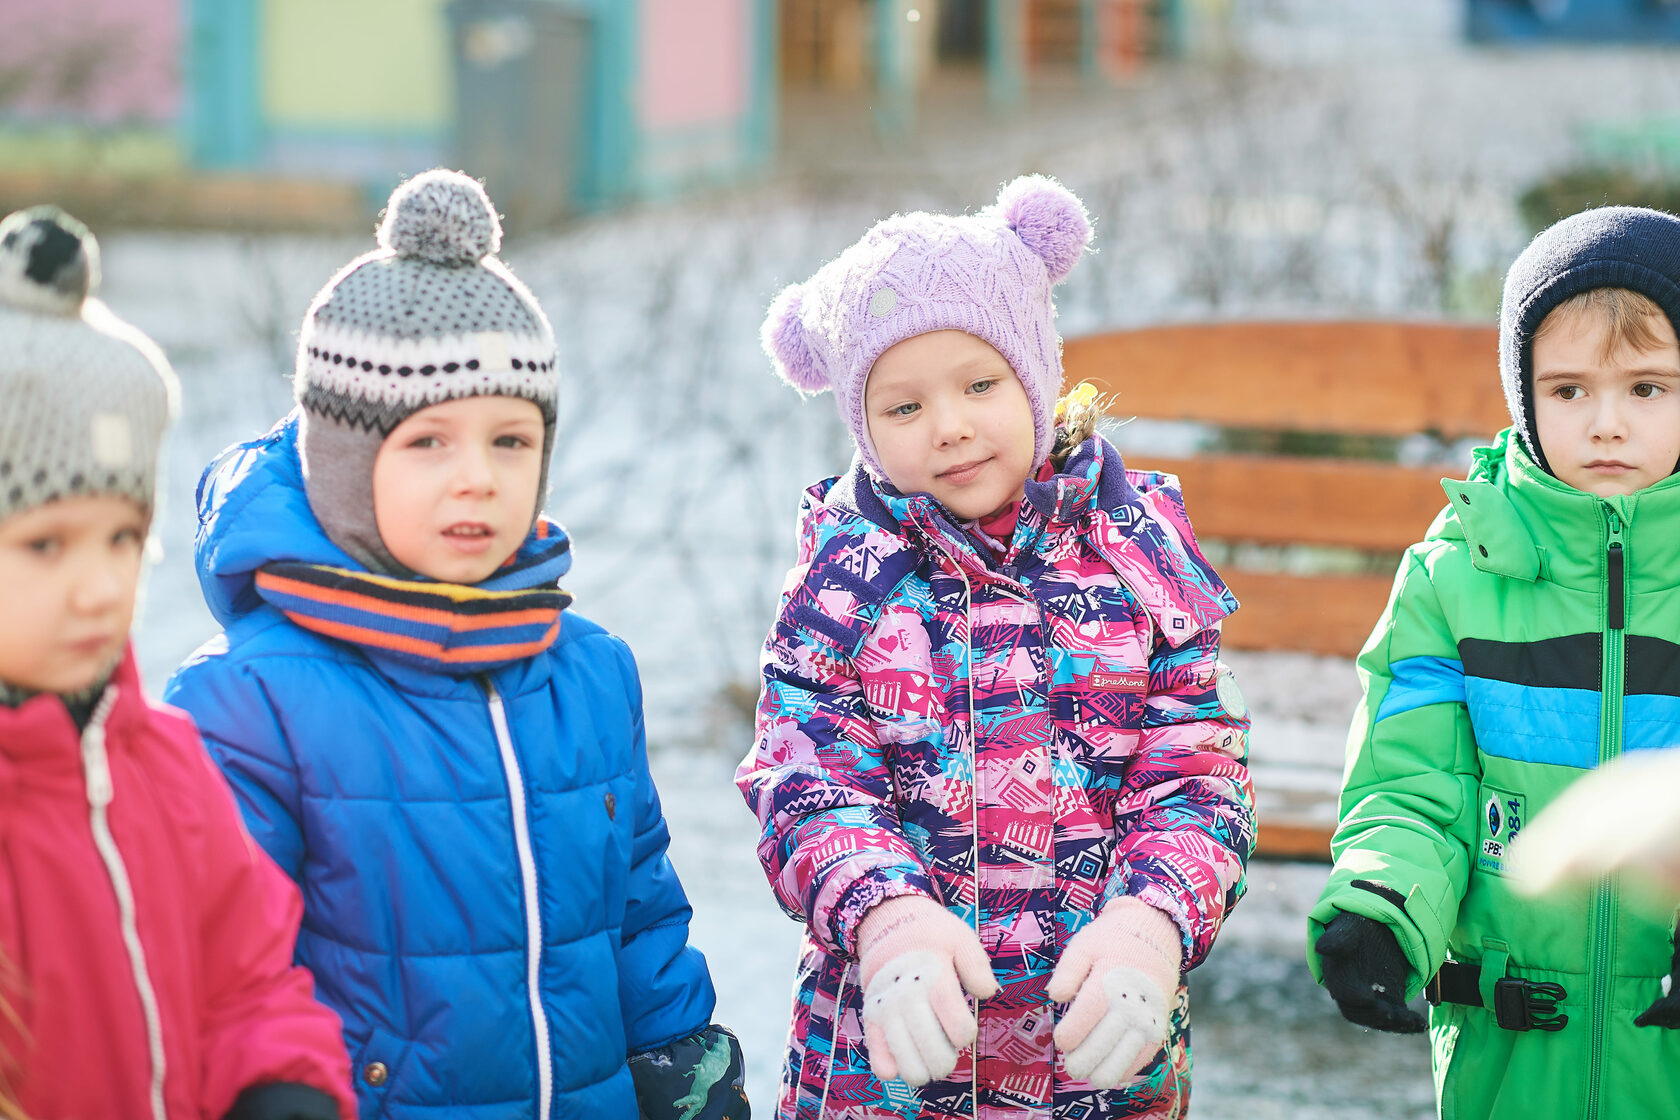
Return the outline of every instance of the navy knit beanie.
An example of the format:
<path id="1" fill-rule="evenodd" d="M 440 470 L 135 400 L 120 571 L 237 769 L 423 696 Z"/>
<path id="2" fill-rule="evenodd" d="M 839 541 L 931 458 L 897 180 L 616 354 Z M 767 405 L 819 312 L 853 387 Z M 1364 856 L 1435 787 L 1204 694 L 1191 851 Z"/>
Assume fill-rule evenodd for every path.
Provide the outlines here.
<path id="1" fill-rule="evenodd" d="M 1547 314 L 1564 301 L 1590 289 L 1610 287 L 1630 289 L 1651 298 L 1664 312 L 1680 336 L 1680 217 L 1650 209 L 1620 206 L 1591 209 L 1563 219 L 1540 233 L 1513 263 L 1505 279 L 1500 326 L 1500 372 L 1507 403 L 1520 437 L 1536 462 L 1550 472 L 1533 430 L 1533 335 Z"/>

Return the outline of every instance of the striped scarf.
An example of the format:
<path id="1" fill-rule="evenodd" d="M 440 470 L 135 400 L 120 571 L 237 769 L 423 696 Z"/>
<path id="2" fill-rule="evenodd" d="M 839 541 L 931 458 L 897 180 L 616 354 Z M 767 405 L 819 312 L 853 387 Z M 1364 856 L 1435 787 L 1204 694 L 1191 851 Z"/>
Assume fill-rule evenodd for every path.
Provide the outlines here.
<path id="1" fill-rule="evenodd" d="M 505 566 L 490 578 L 476 585 L 451 584 L 422 578 L 400 579 L 347 568 L 292 561 L 271 562 L 256 573 L 255 588 L 262 598 L 304 629 L 366 648 L 429 671 L 460 675 L 485 672 L 544 652 L 558 638 L 562 613 L 573 597 L 556 585 L 571 563 L 569 540 L 557 524 L 540 517 L 532 533 Z"/>

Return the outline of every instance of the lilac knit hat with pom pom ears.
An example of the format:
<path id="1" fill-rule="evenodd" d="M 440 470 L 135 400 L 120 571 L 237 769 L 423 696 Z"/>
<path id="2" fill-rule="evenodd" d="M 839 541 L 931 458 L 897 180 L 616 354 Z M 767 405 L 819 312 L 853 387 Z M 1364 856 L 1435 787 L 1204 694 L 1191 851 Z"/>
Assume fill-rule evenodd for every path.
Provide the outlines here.
<path id="1" fill-rule="evenodd" d="M 804 283 L 788 286 L 774 299 L 760 334 L 778 375 L 804 394 L 830 389 L 868 469 L 878 478 L 886 477 L 870 439 L 864 411 L 865 383 L 875 362 L 887 348 L 907 338 L 942 329 L 959 329 L 988 342 L 1011 363 L 1031 405 L 1035 427 L 1034 464 L 1042 463 L 1053 448 L 1053 409 L 1062 381 L 1061 349 L 1051 288 L 1067 276 L 1091 241 L 1091 222 L 1081 201 L 1057 181 L 1037 175 L 1018 178 L 1003 187 L 995 203 L 974 215 L 956 216 L 917 212 L 886 218 Z"/>

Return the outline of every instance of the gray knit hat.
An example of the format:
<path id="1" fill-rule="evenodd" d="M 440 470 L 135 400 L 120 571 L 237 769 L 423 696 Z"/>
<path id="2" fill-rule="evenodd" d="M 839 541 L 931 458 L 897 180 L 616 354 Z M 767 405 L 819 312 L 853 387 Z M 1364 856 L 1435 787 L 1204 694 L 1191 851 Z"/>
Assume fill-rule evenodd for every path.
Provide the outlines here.
<path id="1" fill-rule="evenodd" d="M 556 349 L 551 327 L 532 293 L 494 256 L 502 241 L 498 216 L 480 184 L 464 174 L 438 169 L 414 177 L 393 192 L 377 237 L 379 248 L 350 261 L 316 296 L 304 318 L 296 361 L 295 395 L 302 408 L 299 444 L 310 505 L 329 538 L 373 572 L 409 575 L 389 553 L 377 531 L 372 494 L 372 467 L 383 439 L 413 413 L 436 403 L 479 396 L 509 396 L 532 401 L 541 409 L 545 428 L 539 506 L 545 492 L 557 407 Z"/>
<path id="2" fill-rule="evenodd" d="M 178 384 L 162 352 L 144 334 L 115 316 L 102 302 L 90 296 L 100 278 L 97 242 L 81 223 L 54 207 L 42 206 L 0 218 L 0 485 L 0 519 L 51 501 L 74 496 L 117 495 L 153 508 L 161 443 L 178 404 Z"/>

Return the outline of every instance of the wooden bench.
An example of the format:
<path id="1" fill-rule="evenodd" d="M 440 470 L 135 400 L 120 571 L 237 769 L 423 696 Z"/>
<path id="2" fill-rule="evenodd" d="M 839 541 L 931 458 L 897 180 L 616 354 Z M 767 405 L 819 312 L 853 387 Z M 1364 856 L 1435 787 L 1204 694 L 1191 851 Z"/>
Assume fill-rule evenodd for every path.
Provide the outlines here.
<path id="1" fill-rule="evenodd" d="M 1288 443 L 1286 436 L 1366 437 L 1371 443 L 1427 433 L 1446 444 L 1468 438 L 1486 440 L 1509 422 L 1497 375 L 1497 331 L 1493 327 L 1397 322 L 1257 322 L 1156 327 L 1068 339 L 1063 352 L 1069 386 L 1085 379 L 1113 398 L 1112 416 L 1196 423 L 1223 430 L 1228 444 Z M 1452 461 L 1406 466 L 1391 459 L 1211 451 L 1182 459 L 1137 452 L 1127 465 L 1177 474 L 1199 538 L 1298 561 L 1324 549 L 1352 550 L 1370 559 L 1356 574 L 1298 574 L 1287 564 L 1246 567 L 1228 562 L 1216 564 L 1243 606 L 1225 625 L 1224 645 L 1235 650 L 1291 650 L 1353 658 L 1386 604 L 1399 552 L 1418 539 L 1445 502 L 1439 479 L 1464 469 Z M 1265 758 L 1255 758 L 1260 815 L 1258 858 L 1327 860 L 1335 817 L 1334 797 L 1265 783 Z M 1323 760 L 1340 773 L 1341 758 Z"/>

